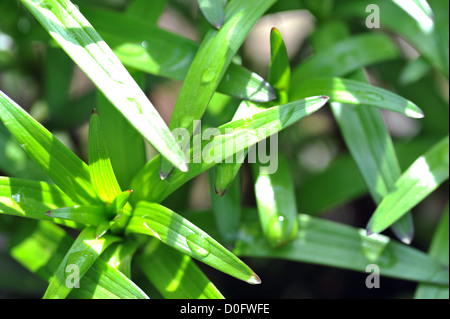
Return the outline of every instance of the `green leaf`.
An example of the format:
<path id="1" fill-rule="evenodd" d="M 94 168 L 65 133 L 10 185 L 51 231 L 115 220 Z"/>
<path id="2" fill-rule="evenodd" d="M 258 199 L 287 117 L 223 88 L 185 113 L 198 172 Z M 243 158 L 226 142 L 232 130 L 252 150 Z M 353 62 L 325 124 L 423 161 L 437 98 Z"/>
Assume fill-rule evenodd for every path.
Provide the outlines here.
<path id="1" fill-rule="evenodd" d="M 28 8 L 55 40 L 90 78 L 112 103 L 154 147 L 174 165 L 183 171 L 187 170 L 181 151 L 164 122 L 151 103 L 118 59 L 96 31 L 73 4 L 68 0 L 54 0 L 36 2 L 32 0 L 20 0 Z"/>
<path id="2" fill-rule="evenodd" d="M 126 14 L 131 17 L 135 19 L 140 19 L 144 21 L 151 22 L 155 24 L 157 23 L 158 19 L 164 10 L 167 0 L 155 0 L 151 1 L 145 0 L 132 0 L 126 9 Z"/>
<path id="3" fill-rule="evenodd" d="M 170 246 L 214 268 L 251 284 L 260 284 L 260 278 L 245 264 L 211 237 L 186 219 L 165 207 L 155 203 L 139 202 L 136 206 L 134 213 L 126 229 L 126 233 L 139 233 L 153 236 Z"/>
<path id="4" fill-rule="evenodd" d="M 81 204 L 90 204 L 100 202 L 92 187 L 90 180 L 89 171 L 87 165 L 58 140 L 19 106 L 0 91 L 0 119 L 22 147 L 27 153 L 53 181 L 60 189 L 74 200 L 74 202 Z"/>
<path id="5" fill-rule="evenodd" d="M 312 77 L 327 76 L 344 76 L 352 72 L 373 64 L 396 58 L 400 55 L 397 48 L 389 36 L 379 33 L 369 32 L 338 40 L 328 45 L 326 50 L 316 50 L 313 56 L 298 65 L 294 70 L 292 74 L 292 83 L 298 83 Z M 317 45 L 323 40 L 319 39 Z"/>
<path id="6" fill-rule="evenodd" d="M 120 113 L 116 108 L 112 107 L 111 103 L 106 99 L 102 93 L 97 92 L 96 106 L 101 117 L 101 122 L 112 167 L 118 182 L 121 189 L 129 189 L 129 185 L 132 178 L 146 163 L 145 144 L 143 138 L 134 128 Z M 137 79 L 140 83 L 143 79 Z"/>
<path id="7" fill-rule="evenodd" d="M 140 242 L 134 238 L 129 238 L 120 243 L 114 245 L 110 247 L 100 257 L 113 267 L 118 270 L 122 273 L 129 278 L 131 278 L 131 263 L 138 248 L 139 248 Z"/>
<path id="8" fill-rule="evenodd" d="M 436 30 L 445 29 L 445 27 L 437 27 L 429 24 L 426 28 L 404 10 L 391 0 L 379 0 L 375 3 L 379 8 L 380 26 L 389 31 L 392 31 L 403 38 L 415 48 L 427 59 L 429 63 L 448 78 L 448 55 L 446 62 L 445 56 L 442 52 L 440 43 L 435 39 L 440 39 L 440 42 L 444 42 L 443 37 L 436 37 Z M 367 17 L 366 7 L 374 2 L 369 0 L 362 1 L 347 1 L 336 7 L 335 14 L 341 17 L 347 18 L 357 17 L 364 21 Z M 446 19 L 448 25 L 448 16 L 445 18 L 448 6 L 446 1 L 438 1 L 434 2 L 443 5 L 442 10 L 437 10 L 433 15 L 440 14 Z M 434 1 L 429 1 L 431 5 Z M 446 51 L 448 52 L 448 44 Z M 445 44 L 441 47 L 445 47 Z"/>
<path id="9" fill-rule="evenodd" d="M 377 204 L 393 189 L 395 181 L 397 180 L 401 173 L 391 138 L 379 110 L 362 106 L 357 106 L 345 105 L 335 102 L 330 103 L 331 109 L 343 136 L 346 144 L 362 175 L 372 197 Z M 315 37 L 319 39 L 315 41 L 317 48 L 328 51 L 329 44 L 324 42 L 332 40 L 333 37 L 339 39 L 347 36 L 349 33 L 346 26 L 339 22 L 333 22 L 323 25 L 315 31 Z M 393 225 L 393 230 L 399 239 L 405 243 L 410 244 L 412 240 L 414 232 L 414 227 L 410 214 L 409 214 Z M 349 78 L 363 82 L 367 82 L 366 76 L 364 75 L 363 70 L 358 70 Z M 320 41 L 325 38 L 324 33 L 327 35 L 327 40 Z M 316 74 L 313 70 L 310 70 L 312 74 Z"/>
<path id="10" fill-rule="evenodd" d="M 40 180 L 45 180 L 48 178 L 35 162 L 33 162 L 30 158 L 6 129 L 0 120 L 0 170 L 8 175 L 27 179 Z"/>
<path id="11" fill-rule="evenodd" d="M 277 99 L 270 103 L 258 105 L 244 101 L 239 105 L 234 115 L 232 120 L 243 119 L 256 110 L 271 106 L 272 105 L 287 103 L 289 101 L 288 94 L 290 82 L 290 70 L 288 54 L 284 42 L 280 33 L 276 28 L 272 28 L 270 36 L 271 50 L 271 57 L 269 69 L 269 81 L 272 85 L 276 93 Z M 215 175 L 214 185 L 216 193 L 222 195 L 229 189 L 247 155 L 247 151 L 245 151 L 232 163 L 220 163 L 215 168 Z"/>
<path id="12" fill-rule="evenodd" d="M 428 252 L 429 256 L 435 258 L 440 261 L 444 265 L 449 265 L 449 206 L 447 202 L 447 205 L 435 232 Z M 449 299 L 449 286 L 443 286 L 427 284 L 420 284 L 417 288 L 414 297 L 416 299 Z"/>
<path id="13" fill-rule="evenodd" d="M 45 222 L 19 223 L 14 231 L 10 244 L 11 244 L 10 252 L 13 257 L 26 268 L 45 280 L 49 281 L 73 243 L 73 238 L 66 234 L 63 229 L 51 223 Z M 80 281 L 80 287 L 72 290 L 68 297 L 71 298 L 102 298 L 107 299 L 116 298 L 120 299 L 141 298 L 148 298 L 139 287 L 119 271 L 109 265 L 99 257 L 96 261 Z"/>
<path id="14" fill-rule="evenodd" d="M 230 163 L 227 162 L 223 163 L 218 163 L 215 168 L 214 179 L 214 189 L 216 194 L 223 196 L 230 188 L 242 164 L 247 156 L 247 149 L 242 152 L 237 154 L 235 159 Z M 242 101 L 239 105 L 232 119 L 234 121 L 246 118 L 250 116 L 258 110 L 262 110 L 264 108 L 260 108 L 254 104 L 247 101 Z"/>
<path id="15" fill-rule="evenodd" d="M 217 193 L 213 191 L 210 191 L 211 202 L 215 218 L 216 224 L 220 237 L 225 245 L 232 245 L 236 239 L 239 229 L 241 214 L 241 182 L 239 179 L 231 183 L 231 184 L 225 193 Z M 211 170 L 209 175 L 211 188 L 213 189 L 216 178 L 215 174 L 218 170 L 214 172 Z M 219 164 L 222 165 L 231 165 L 229 164 Z M 223 170 L 218 171 L 223 172 Z"/>
<path id="16" fill-rule="evenodd" d="M 166 299 L 222 299 L 224 298 L 220 292 L 206 276 L 189 256 L 181 253 L 154 239 L 145 248 L 142 254 L 136 258 L 137 264 L 151 282 Z"/>
<path id="17" fill-rule="evenodd" d="M 95 228 L 88 227 L 81 232 L 69 250 L 52 278 L 46 291 L 43 298 L 46 299 L 65 299 L 73 288 L 79 286 L 80 282 L 79 281 L 91 267 L 99 256 L 110 244 L 119 240 L 119 238 L 108 235 L 103 236 L 100 240 L 95 238 Z"/>
<path id="18" fill-rule="evenodd" d="M 191 160 L 189 172 L 185 173 L 175 171 L 165 180 L 161 180 L 158 171 L 158 162 L 160 158 L 156 157 L 149 162 L 134 178 L 132 184 L 133 194 L 132 203 L 136 203 L 141 200 L 153 202 L 160 202 L 186 182 L 196 176 L 214 166 L 219 162 L 224 162 L 220 151 L 211 157 L 205 156 L 206 160 L 202 160 L 201 155 L 209 150 L 220 150 L 224 148 L 230 153 L 225 156 L 241 153 L 247 148 L 291 125 L 301 119 L 321 108 L 329 99 L 324 96 L 319 96 L 297 101 L 263 110 L 258 110 L 248 114 L 248 117 L 230 122 L 219 127 L 216 136 L 210 141 L 204 141 L 199 145 L 201 141 L 200 136 L 194 136 L 193 147 L 191 150 Z"/>
<path id="19" fill-rule="evenodd" d="M 111 163 L 99 116 L 96 110 L 94 110 L 91 116 L 89 130 L 89 166 L 91 181 L 99 197 L 105 202 L 112 202 L 116 196 L 122 192 L 116 178 Z"/>
<path id="20" fill-rule="evenodd" d="M 421 118 L 424 116 L 422 111 L 413 103 L 389 91 L 358 81 L 340 78 L 314 78 L 302 82 L 291 89 L 290 97 L 293 99 L 303 98 L 307 96 L 313 96 L 319 94 L 329 96 L 331 102 L 339 102 L 349 104 L 361 104 L 384 109 L 400 113 L 413 118 Z"/>
<path id="21" fill-rule="evenodd" d="M 383 199 L 372 216 L 367 227 L 368 231 L 376 233 L 380 232 L 390 226 L 407 212 L 419 203 L 438 187 L 441 183 L 448 179 L 449 175 L 449 137 L 447 136 L 416 160 L 401 176 L 395 184 L 395 189 Z"/>
<path id="22" fill-rule="evenodd" d="M 433 26 L 433 13 L 427 2 L 422 0 L 392 0 L 396 4 L 411 16 L 421 27 L 425 31 L 430 30 Z"/>
<path id="23" fill-rule="evenodd" d="M 216 28 L 216 29 L 220 29 L 224 22 L 225 16 L 223 2 L 222 0 L 197 0 L 199 7 L 203 14 L 210 24 Z"/>
<path id="24" fill-rule="evenodd" d="M 242 225 L 240 235 L 233 252 L 242 257 L 276 258 L 329 266 L 365 272 L 368 265 L 374 263 L 373 259 L 369 259 L 366 249 L 363 244 L 367 239 L 364 230 L 339 223 L 316 218 L 306 215 L 300 214 L 298 218 L 299 222 L 299 230 L 294 241 L 274 250 L 268 246 L 261 232 L 255 210 L 248 210 L 242 215 L 247 217 Z M 380 275 L 400 279 L 448 285 L 449 277 L 448 269 L 435 259 L 412 247 L 392 241 L 387 236 L 380 235 L 372 239 L 371 246 L 377 248 L 382 247 L 382 252 L 378 251 L 378 255 L 375 262 L 380 270 Z"/>
<path id="25" fill-rule="evenodd" d="M 0 177 L 0 213 L 29 218 L 43 220 L 53 220 L 44 213 L 50 210 L 63 206 L 73 205 L 73 201 L 56 186 L 47 183 L 14 178 Z M 80 227 L 75 223 L 59 219 L 52 221 L 69 227 L 76 228 Z"/>
<path id="26" fill-rule="evenodd" d="M 293 182 L 290 167 L 288 161 L 282 154 L 278 154 L 278 164 L 276 172 L 267 172 L 261 165 L 254 165 L 253 170 L 255 178 L 255 183 L 254 187 L 259 217 L 263 233 L 269 244 L 273 247 L 279 247 L 291 241 L 296 237 L 298 229 L 297 214 L 297 209 Z"/>
<path id="27" fill-rule="evenodd" d="M 46 212 L 46 215 L 52 218 L 56 218 L 68 220 L 79 223 L 87 225 L 96 226 L 100 225 L 103 221 L 108 221 L 106 216 L 104 212 L 104 208 L 100 206 L 83 206 L 78 205 L 70 207 L 65 207 L 49 210 L 51 211 Z"/>
<path id="28" fill-rule="evenodd" d="M 256 22 L 263 14 L 276 0 L 267 0 L 261 1 L 251 0 L 245 1 L 233 0 L 228 3 L 225 12 L 225 23 L 219 31 L 215 30 L 209 31 L 205 36 L 188 71 L 179 95 L 168 127 L 172 129 L 179 128 L 187 129 L 191 137 L 195 129 L 193 121 L 201 118 L 219 83 L 231 62 L 232 58 L 235 54 Z M 165 159 L 162 159 L 160 176 L 164 178 L 168 176 L 173 168 Z M 181 148 L 185 150 L 187 141 L 186 139 L 181 142 Z"/>
<path id="29" fill-rule="evenodd" d="M 270 34 L 271 54 L 270 65 L 269 70 L 268 81 L 276 91 L 277 95 L 277 100 L 282 103 L 287 102 L 287 93 L 289 89 L 291 77 L 291 71 L 286 47 L 283 39 L 279 31 L 274 27 L 273 27 Z"/>
<path id="30" fill-rule="evenodd" d="M 95 27 L 104 38 L 124 65 L 144 72 L 180 81 L 184 81 L 190 67 L 199 48 L 199 44 L 191 40 L 159 28 L 147 21 L 141 21 L 129 16 L 107 10 L 88 7 L 83 9 L 86 16 L 93 21 Z M 232 62 L 217 87 L 217 91 L 229 95 L 239 98 L 259 102 L 266 102 L 275 98 L 274 93 L 270 85 L 260 76 Z"/>

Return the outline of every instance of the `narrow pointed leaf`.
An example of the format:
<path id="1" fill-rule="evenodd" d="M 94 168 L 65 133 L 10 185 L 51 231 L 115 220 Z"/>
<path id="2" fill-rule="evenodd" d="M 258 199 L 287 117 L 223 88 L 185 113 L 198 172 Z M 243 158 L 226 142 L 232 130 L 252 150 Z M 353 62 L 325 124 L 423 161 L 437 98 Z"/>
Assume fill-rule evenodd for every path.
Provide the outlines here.
<path id="1" fill-rule="evenodd" d="M 272 247 L 279 247 L 291 241 L 296 237 L 298 229 L 297 212 L 297 208 L 294 190 L 294 186 L 288 161 L 282 154 L 278 154 L 278 166 L 275 173 L 271 172 L 267 173 L 263 166 L 253 165 L 253 171 L 256 179 L 254 187 L 259 217 L 264 236 Z"/>
<path id="2" fill-rule="evenodd" d="M 449 178 L 449 137 L 447 136 L 416 160 L 401 176 L 395 184 L 395 189 L 383 199 L 372 216 L 367 227 L 371 232 L 380 232 L 390 226 L 407 212 L 419 203 L 439 186 L 443 182 Z"/>
<path id="3" fill-rule="evenodd" d="M 224 298 L 220 292 L 193 261 L 190 256 L 183 254 L 164 244 L 155 240 L 149 243 L 142 254 L 138 256 L 136 262 L 146 276 L 164 297 L 168 299 L 222 299 Z"/>
<path id="4" fill-rule="evenodd" d="M 65 146 L 40 124 L 35 120 L 19 106 L 0 91 L 0 119 L 22 147 L 27 153 L 55 183 L 59 188 L 76 202 L 82 204 L 94 203 L 99 201 L 94 191 L 90 182 L 89 171 L 87 165 Z"/>
<path id="5" fill-rule="evenodd" d="M 292 99 L 296 99 L 319 94 L 323 94 L 329 96 L 331 102 L 338 102 L 350 104 L 361 104 L 384 109 L 400 113 L 412 118 L 421 118 L 425 115 L 414 103 L 387 90 L 354 80 L 339 78 L 313 78 L 296 85 L 291 91 L 290 95 Z"/>
<path id="6" fill-rule="evenodd" d="M 245 159 L 247 155 L 247 150 L 243 150 L 245 151 L 239 154 L 233 159 L 229 163 L 226 159 L 224 163 L 220 163 L 215 167 L 214 180 L 214 189 L 216 194 L 223 196 L 228 190 L 231 186 Z M 239 119 L 243 119 L 252 115 L 255 111 L 264 109 L 263 108 L 259 108 L 254 104 L 247 101 L 242 101 L 239 105 L 232 119 L 234 121 Z"/>
<path id="7" fill-rule="evenodd" d="M 64 299 L 79 282 L 71 282 L 71 280 L 80 280 L 92 266 L 101 253 L 112 243 L 120 239 L 109 235 L 104 236 L 100 239 L 95 239 L 95 228 L 88 227 L 81 232 L 65 256 L 50 282 L 48 287 L 44 295 L 44 299 Z M 78 277 L 67 276 L 74 272 L 76 272 L 79 276 Z"/>
<path id="8" fill-rule="evenodd" d="M 90 78 L 112 103 L 154 147 L 174 165 L 184 171 L 187 169 L 181 151 L 164 122 L 151 103 L 118 59 L 96 31 L 73 4 L 68 0 L 35 1 L 31 0 L 20 0 L 28 8 L 55 40 Z"/>
<path id="9" fill-rule="evenodd" d="M 160 180 L 158 165 L 159 157 L 156 157 L 147 164 L 133 180 L 132 187 L 134 191 L 132 199 L 132 203 L 136 203 L 141 200 L 145 200 L 153 202 L 160 202 L 179 187 L 189 180 L 219 163 L 225 161 L 220 151 L 206 160 L 201 158 L 201 154 L 207 146 L 209 150 L 228 150 L 230 154 L 225 154 L 227 157 L 240 152 L 242 154 L 244 150 L 291 125 L 316 111 L 326 104 L 329 99 L 325 96 L 318 96 L 288 103 L 263 110 L 257 110 L 243 119 L 235 120 L 223 125 L 218 128 L 220 134 L 215 136 L 211 141 L 204 141 L 200 144 L 200 138 L 194 138 L 191 154 L 190 172 L 184 173 L 175 171 L 165 180 Z M 197 148 L 194 153 L 192 149 Z M 229 131 L 233 131 L 231 135 Z"/>
<path id="10" fill-rule="evenodd" d="M 189 69 L 188 73 L 184 81 L 179 95 L 170 121 L 169 128 L 173 129 L 178 128 L 186 128 L 191 136 L 195 130 L 193 121 L 201 118 L 219 83 L 229 66 L 232 58 L 240 47 L 253 26 L 256 22 L 263 14 L 276 0 L 268 0 L 260 1 L 252 0 L 244 1 L 232 0 L 227 4 L 225 14 L 225 23 L 219 31 L 215 30 L 209 31 L 204 38 Z M 162 159 L 163 163 L 161 166 L 161 176 L 165 177 L 169 175 L 171 171 L 171 167 L 166 164 L 167 160 Z M 181 142 L 181 148 L 186 149 L 187 140 Z"/>
<path id="11" fill-rule="evenodd" d="M 433 236 L 432 242 L 428 252 L 429 256 L 435 258 L 440 261 L 444 265 L 449 265 L 449 207 L 448 202 L 445 210 L 438 224 L 436 231 Z M 414 296 L 415 299 L 449 299 L 449 286 L 434 285 L 422 283 L 418 286 Z"/>
<path id="12" fill-rule="evenodd" d="M 121 191 L 120 187 L 114 174 L 104 136 L 100 120 L 98 113 L 94 110 L 91 116 L 89 130 L 89 166 L 91 181 L 99 196 L 105 202 L 111 202 Z"/>
<path id="13" fill-rule="evenodd" d="M 291 72 L 287 50 L 283 39 L 280 33 L 276 28 L 272 28 L 270 35 L 271 55 L 268 79 L 269 82 L 276 91 L 277 95 L 277 101 L 281 103 L 287 102 L 287 94 L 290 86 Z"/>
<path id="14" fill-rule="evenodd" d="M 210 24 L 216 28 L 216 29 L 220 29 L 224 22 L 225 16 L 223 4 L 222 0 L 197 0 L 199 7 L 203 14 Z"/>
<path id="15" fill-rule="evenodd" d="M 379 15 L 381 27 L 394 33 L 400 36 L 410 43 L 423 56 L 427 59 L 429 63 L 448 78 L 448 55 L 446 60 L 444 54 L 441 54 L 441 44 L 446 40 L 448 44 L 448 32 L 446 37 L 441 38 L 437 34 L 439 29 L 443 30 L 449 27 L 436 28 L 432 23 L 425 28 L 412 16 L 391 0 L 380 0 L 375 3 L 379 7 L 379 11 L 384 13 Z M 374 4 L 369 0 L 362 0 L 360 1 L 348 1 L 339 6 L 336 6 L 336 15 L 344 18 L 358 17 L 363 21 L 368 17 L 365 8 L 370 4 Z M 441 1 L 437 0 L 436 4 L 443 5 L 443 10 L 436 11 L 448 22 L 448 16 L 445 19 L 448 7 L 447 1 Z M 434 1 L 428 1 L 432 8 Z M 445 50 L 448 54 L 448 45 Z"/>
<path id="16" fill-rule="evenodd" d="M 330 103 L 331 109 L 340 129 L 346 144 L 361 173 L 373 199 L 377 205 L 394 187 L 394 183 L 401 173 L 391 138 L 379 110 L 362 106 L 343 105 L 337 102 Z M 336 46 L 332 43 L 325 43 L 334 39 L 343 43 L 342 38 L 348 37 L 350 33 L 342 22 L 330 22 L 317 29 L 315 35 L 317 48 L 329 53 L 330 47 Z M 393 225 L 392 229 L 399 239 L 409 245 L 413 239 L 414 229 L 411 215 L 409 213 Z M 356 70 L 349 78 L 363 82 L 368 82 L 362 69 Z M 325 69 L 319 67 L 308 70 L 311 76 L 319 74 Z M 330 72 L 339 72 L 331 69 Z M 377 51 L 383 51 L 380 47 Z M 327 75 L 336 75 L 331 73 Z"/>
<path id="17" fill-rule="evenodd" d="M 199 44 L 191 40 L 157 27 L 152 23 L 137 20 L 119 13 L 102 9 L 87 7 L 83 10 L 86 16 L 94 21 L 94 26 L 112 48 L 117 57 L 127 66 L 137 70 L 164 77 L 180 81 L 184 80 L 199 48 Z M 273 90 L 269 84 L 260 76 L 232 62 L 217 87 L 217 91 L 237 98 L 260 102 L 266 102 L 275 98 Z M 115 21 L 114 25 L 109 21 Z"/>
<path id="18" fill-rule="evenodd" d="M 218 194 L 214 191 L 210 191 L 211 202 L 219 235 L 221 236 L 221 241 L 226 245 L 232 245 L 236 239 L 239 229 L 241 214 L 241 182 L 239 178 L 230 185 L 225 194 Z M 216 179 L 212 170 L 209 175 L 211 188 L 214 188 L 214 184 Z M 230 165 L 228 164 L 219 164 L 222 165 Z M 223 173 L 220 169 L 219 172 Z M 219 171 L 217 169 L 215 173 Z"/>
<path id="19" fill-rule="evenodd" d="M 142 136 L 135 129 L 121 114 L 104 96 L 101 92 L 97 92 L 96 107 L 101 115 L 101 122 L 111 163 L 114 174 L 121 189 L 128 189 L 130 181 L 137 171 L 145 165 L 146 161 L 145 146 L 145 142 Z M 133 153 L 133 157 L 128 155 Z"/>
<path id="20" fill-rule="evenodd" d="M 46 215 L 52 218 L 58 218 L 68 220 L 87 225 L 98 226 L 103 222 L 108 221 L 104 212 L 104 208 L 101 206 L 83 206 L 78 205 L 70 207 L 64 207 L 51 210 L 45 213 Z"/>
<path id="21" fill-rule="evenodd" d="M 243 222 L 239 238 L 236 243 L 236 248 L 232 251 L 242 257 L 274 258 L 322 265 L 358 271 L 365 274 L 367 265 L 372 264 L 362 244 L 366 239 L 366 232 L 362 229 L 355 228 L 347 225 L 301 214 L 299 216 L 299 230 L 294 241 L 274 250 L 268 246 L 261 232 L 255 209 L 249 209 L 242 215 L 246 217 Z M 449 273 L 448 268 L 435 259 L 428 256 L 420 250 L 391 240 L 382 234 L 373 239 L 372 245 L 384 247 L 378 257 L 377 255 L 376 263 L 380 270 L 380 275 L 399 279 L 448 285 L 449 279 Z"/>
<path id="22" fill-rule="evenodd" d="M 399 56 L 398 49 L 390 37 L 381 33 L 374 33 L 370 33 L 362 34 L 342 39 L 329 45 L 325 51 L 318 50 L 314 55 L 306 60 L 295 68 L 292 75 L 292 83 L 298 83 L 311 77 L 326 76 L 343 76 L 367 66 L 384 61 L 393 59 Z M 329 59 L 331 55 L 334 59 Z"/>
<path id="23" fill-rule="evenodd" d="M 63 206 L 74 205 L 73 201 L 56 186 L 47 183 L 7 177 L 0 177 L 0 214 L 6 214 L 23 217 L 42 220 L 51 220 L 59 224 L 74 228 L 78 228 L 79 225 L 73 222 L 59 219 L 53 219 L 44 214 L 48 211 Z"/>
<path id="24" fill-rule="evenodd" d="M 155 203 L 139 202 L 135 209 L 134 214 L 129 223 L 126 230 L 129 233 L 141 233 L 153 236 L 170 246 L 216 269 L 242 280 L 252 284 L 256 284 L 260 283 L 260 279 L 251 269 L 235 256 L 211 237 L 186 219 L 165 207 Z"/>
<path id="25" fill-rule="evenodd" d="M 11 239 L 10 254 L 14 259 L 27 269 L 46 281 L 50 281 L 54 273 L 73 243 L 73 238 L 65 233 L 63 229 L 52 223 L 44 222 L 46 223 L 21 223 L 16 229 Z M 137 299 L 135 298 L 147 299 L 148 297 L 141 289 L 122 273 L 108 264 L 99 257 L 82 279 L 81 279 L 79 288 L 73 289 L 67 298 L 104 299 Z"/>

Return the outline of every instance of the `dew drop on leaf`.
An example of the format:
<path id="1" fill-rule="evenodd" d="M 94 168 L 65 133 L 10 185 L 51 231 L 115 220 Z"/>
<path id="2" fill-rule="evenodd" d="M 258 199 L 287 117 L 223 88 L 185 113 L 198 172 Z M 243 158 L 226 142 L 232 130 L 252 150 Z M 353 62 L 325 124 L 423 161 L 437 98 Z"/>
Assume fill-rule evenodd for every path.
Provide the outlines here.
<path id="1" fill-rule="evenodd" d="M 192 234 L 186 237 L 186 241 L 187 245 L 191 251 L 196 257 L 203 258 L 207 257 L 210 253 L 211 251 L 211 247 L 208 238 L 196 234 Z"/>

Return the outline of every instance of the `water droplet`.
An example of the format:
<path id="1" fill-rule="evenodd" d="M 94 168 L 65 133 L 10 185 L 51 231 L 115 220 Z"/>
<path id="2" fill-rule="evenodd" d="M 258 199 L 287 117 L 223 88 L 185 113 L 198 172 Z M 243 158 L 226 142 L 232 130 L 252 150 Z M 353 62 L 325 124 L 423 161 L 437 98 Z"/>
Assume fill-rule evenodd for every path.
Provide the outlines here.
<path id="1" fill-rule="evenodd" d="M 356 93 L 357 95 L 368 100 L 378 102 L 384 101 L 384 97 L 380 94 L 375 92 L 367 91 L 363 91 L 360 90 L 356 91 Z"/>
<path id="2" fill-rule="evenodd" d="M 294 223 L 289 220 L 289 219 L 282 215 L 274 215 L 269 218 L 269 224 L 267 227 L 267 237 L 270 241 L 270 244 L 276 247 L 285 244 L 293 238 L 293 232 L 297 233 L 297 228 Z"/>
<path id="3" fill-rule="evenodd" d="M 187 245 L 191 251 L 195 256 L 199 258 L 203 258 L 207 257 L 210 253 L 211 249 L 209 241 L 207 237 L 204 237 L 196 234 L 192 234 L 186 237 L 186 241 Z"/>
<path id="4" fill-rule="evenodd" d="M 257 276 L 254 272 L 253 274 L 247 281 L 247 283 L 252 284 L 261 284 L 261 280 L 258 275 Z"/>
<path id="5" fill-rule="evenodd" d="M 141 115 L 142 113 L 142 108 L 140 104 L 133 98 L 128 97 L 127 100 L 128 101 L 134 105 L 138 110 Z"/>
<path id="6" fill-rule="evenodd" d="M 215 78 L 216 74 L 211 68 L 207 68 L 202 74 L 201 79 L 201 83 L 205 85 L 208 84 Z"/>
<path id="7" fill-rule="evenodd" d="M 383 253 L 387 245 L 390 241 L 388 237 L 378 234 L 372 234 L 368 236 L 366 235 L 366 231 L 361 229 L 359 232 L 361 240 L 361 246 L 362 252 L 367 259 L 371 262 L 377 261 Z"/>
<path id="8" fill-rule="evenodd" d="M 143 41 L 142 40 L 141 45 L 143 48 L 147 48 L 148 46 L 148 42 L 147 41 Z"/>

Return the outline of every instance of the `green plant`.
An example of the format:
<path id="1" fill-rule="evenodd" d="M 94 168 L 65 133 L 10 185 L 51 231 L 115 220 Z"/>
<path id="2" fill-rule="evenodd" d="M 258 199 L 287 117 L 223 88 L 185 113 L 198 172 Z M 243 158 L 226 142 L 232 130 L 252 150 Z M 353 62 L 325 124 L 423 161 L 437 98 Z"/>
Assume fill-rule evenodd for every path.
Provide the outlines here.
<path id="1" fill-rule="evenodd" d="M 157 27 L 156 22 L 166 5 L 185 8 L 186 3 L 174 1 L 123 1 L 123 13 L 106 1 L 76 1 L 77 7 L 68 0 L 20 0 L 23 5 L 2 1 L 0 27 L 17 43 L 17 53 L 0 48 L 0 68 L 5 69 L 4 81 L 15 69 L 27 68 L 29 43 L 37 39 L 44 45 L 46 115 L 38 121 L 0 90 L 0 169 L 11 177 L 0 177 L 0 231 L 8 241 L 8 249 L 0 251 L 5 261 L 8 255 L 48 283 L 43 298 L 224 298 L 194 259 L 245 282 L 258 285 L 263 279 L 237 256 L 292 260 L 365 272 L 368 264 L 378 265 L 381 275 L 420 283 L 414 295 L 419 298 L 448 298 L 448 203 L 434 234 L 424 240 L 432 241 L 428 254 L 413 246 L 414 224 L 411 211 L 449 178 L 448 100 L 438 85 L 448 85 L 448 2 L 429 0 L 430 10 L 420 1 L 409 1 L 405 7 L 389 0 L 378 1 L 382 30 L 368 30 L 364 23 L 370 1 L 330 1 L 223 0 L 197 1 L 202 14 L 196 22 L 201 39 L 198 43 Z M 243 67 L 238 52 L 255 23 L 266 13 L 293 9 L 306 9 L 316 17 L 316 26 L 306 45 L 315 53 L 292 67 L 282 35 L 275 27 L 270 30 L 270 62 L 267 80 Z M 144 93 L 147 74 L 154 81 L 169 79 L 183 82 L 168 127 Z M 368 216 L 366 230 L 318 216 L 337 206 L 346 204 L 367 193 L 377 206 Z M 296 158 L 309 140 L 336 140 L 342 136 L 341 150 L 320 171 L 308 170 Z M 254 158 L 257 143 L 258 151 L 266 146 L 276 151 L 278 168 L 270 172 L 265 160 L 249 161 L 255 205 L 242 205 L 241 168 L 246 157 Z M 191 180 L 208 171 L 211 194 L 211 209 L 192 211 L 185 200 Z M 79 126 L 91 114 L 85 152 L 70 150 L 39 122 L 54 130 L 68 130 Z M 381 116 L 380 108 L 422 124 L 416 135 L 407 139 L 393 138 Z M 338 123 L 331 136 L 316 136 L 301 127 L 307 116 L 317 115 L 318 110 Z M 96 89 L 71 100 L 69 96 L 73 62 L 89 77 Z M 408 62 L 393 37 L 405 38 L 418 51 L 418 58 Z M 17 288 L 13 269 L 6 262 L 0 276 L 0 288 Z M 22 15 L 31 25 L 25 36 L 17 34 L 16 25 Z M 378 233 L 391 228 L 392 238 Z M 32 13 L 43 29 L 32 20 L 24 8 Z M 371 85 L 375 79 L 386 87 Z M 322 106 L 329 105 L 331 114 Z M 421 18 L 414 15 L 420 9 Z"/>

